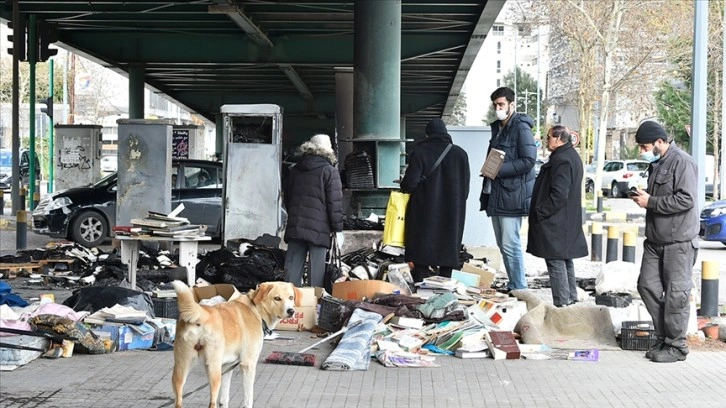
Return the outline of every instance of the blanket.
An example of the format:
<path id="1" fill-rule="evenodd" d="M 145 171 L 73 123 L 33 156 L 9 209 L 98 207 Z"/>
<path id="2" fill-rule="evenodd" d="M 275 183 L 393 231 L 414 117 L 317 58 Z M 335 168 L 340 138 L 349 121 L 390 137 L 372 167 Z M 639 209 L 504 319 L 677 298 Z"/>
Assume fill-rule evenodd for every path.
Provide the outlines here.
<path id="1" fill-rule="evenodd" d="M 344 334 L 337 347 L 328 357 L 322 365 L 322 369 L 343 371 L 354 370 L 367 370 L 370 364 L 371 354 L 370 345 L 375 327 L 380 322 L 382 318 L 380 314 L 365 311 L 357 308 L 352 314 L 347 327 L 349 328 Z"/>

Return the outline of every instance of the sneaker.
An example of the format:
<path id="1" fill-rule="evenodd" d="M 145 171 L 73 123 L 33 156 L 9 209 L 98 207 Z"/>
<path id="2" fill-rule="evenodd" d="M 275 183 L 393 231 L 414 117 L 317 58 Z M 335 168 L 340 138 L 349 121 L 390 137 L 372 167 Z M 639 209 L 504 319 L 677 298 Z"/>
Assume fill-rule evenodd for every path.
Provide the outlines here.
<path id="1" fill-rule="evenodd" d="M 662 339 L 658 339 L 647 351 L 645 354 L 645 357 L 652 360 L 654 354 L 662 350 L 664 346 L 664 342 Z"/>
<path id="2" fill-rule="evenodd" d="M 661 363 L 669 363 L 681 361 L 685 361 L 687 356 L 681 349 L 671 346 L 666 345 L 661 351 L 655 352 L 651 360 L 651 361 Z"/>

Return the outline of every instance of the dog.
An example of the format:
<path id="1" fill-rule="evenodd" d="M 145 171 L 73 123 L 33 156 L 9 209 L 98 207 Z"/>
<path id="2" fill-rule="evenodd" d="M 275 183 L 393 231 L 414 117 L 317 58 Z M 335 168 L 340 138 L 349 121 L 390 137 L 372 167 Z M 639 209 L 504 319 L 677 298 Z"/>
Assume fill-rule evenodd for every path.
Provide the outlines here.
<path id="1" fill-rule="evenodd" d="M 190 370 L 195 360 L 200 359 L 206 368 L 210 389 L 209 408 L 228 407 L 230 382 L 234 365 L 240 365 L 243 379 L 244 406 L 249 408 L 253 407 L 253 388 L 258 360 L 262 349 L 264 336 L 272 330 L 282 319 L 292 317 L 295 311 L 293 307 L 300 305 L 302 292 L 290 283 L 282 282 L 268 282 L 260 284 L 258 288 L 231 300 L 214 306 L 201 306 L 195 301 L 192 289 L 180 281 L 174 281 L 173 285 L 176 291 L 179 310 L 174 347 L 174 364 L 172 376 L 172 386 L 176 397 L 175 408 L 182 408 L 183 388 Z"/>

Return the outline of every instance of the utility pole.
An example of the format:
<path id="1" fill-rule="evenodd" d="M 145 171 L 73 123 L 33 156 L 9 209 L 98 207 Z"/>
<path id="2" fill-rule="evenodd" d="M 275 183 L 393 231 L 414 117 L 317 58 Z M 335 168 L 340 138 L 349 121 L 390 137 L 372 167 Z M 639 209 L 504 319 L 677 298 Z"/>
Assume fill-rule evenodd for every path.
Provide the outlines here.
<path id="1" fill-rule="evenodd" d="M 68 124 L 74 124 L 75 100 L 75 82 L 76 62 L 76 58 L 75 54 L 71 53 L 70 72 L 70 76 L 68 81 L 69 95 L 69 105 Z"/>

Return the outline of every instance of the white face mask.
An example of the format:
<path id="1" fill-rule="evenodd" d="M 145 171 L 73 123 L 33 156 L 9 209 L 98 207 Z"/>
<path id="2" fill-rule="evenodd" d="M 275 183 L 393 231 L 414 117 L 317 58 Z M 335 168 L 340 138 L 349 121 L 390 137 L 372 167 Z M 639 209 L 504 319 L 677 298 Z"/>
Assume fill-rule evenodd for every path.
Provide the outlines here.
<path id="1" fill-rule="evenodd" d="M 509 115 L 509 110 L 507 109 L 505 110 L 497 110 L 495 111 L 497 119 L 501 121 L 505 120 Z"/>

